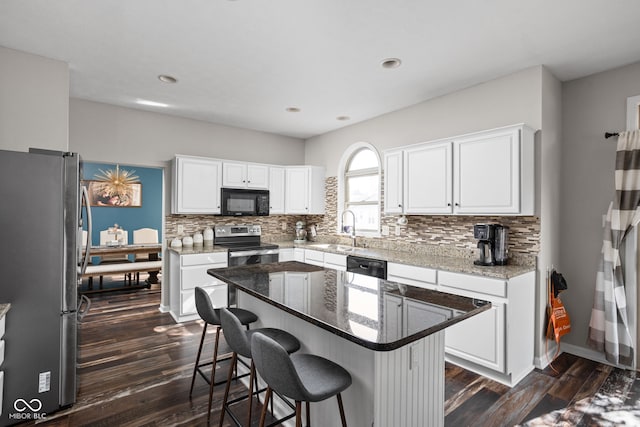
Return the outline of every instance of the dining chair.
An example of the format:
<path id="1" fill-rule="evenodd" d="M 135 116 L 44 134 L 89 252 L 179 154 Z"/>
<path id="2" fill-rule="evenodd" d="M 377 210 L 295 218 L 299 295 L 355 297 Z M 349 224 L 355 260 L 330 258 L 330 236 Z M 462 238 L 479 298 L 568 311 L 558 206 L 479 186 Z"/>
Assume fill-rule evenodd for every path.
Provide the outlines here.
<path id="1" fill-rule="evenodd" d="M 127 230 L 117 229 L 115 236 L 113 231 L 107 230 L 100 230 L 100 245 L 105 246 L 117 239 L 120 245 L 128 245 L 128 234 Z M 100 264 L 107 263 L 119 263 L 130 262 L 128 255 L 124 254 L 125 255 L 100 255 Z M 132 281 L 131 273 L 125 273 L 125 283 L 128 278 L 130 285 Z M 100 276 L 100 282 L 102 285 L 103 276 Z"/>
<path id="2" fill-rule="evenodd" d="M 150 228 L 142 228 L 133 231 L 133 244 L 155 244 L 159 243 L 158 230 Z M 159 259 L 158 254 L 156 253 L 152 253 L 148 254 L 135 254 L 135 261 L 154 261 Z M 140 273 L 138 271 L 136 274 L 136 284 L 139 284 Z"/>

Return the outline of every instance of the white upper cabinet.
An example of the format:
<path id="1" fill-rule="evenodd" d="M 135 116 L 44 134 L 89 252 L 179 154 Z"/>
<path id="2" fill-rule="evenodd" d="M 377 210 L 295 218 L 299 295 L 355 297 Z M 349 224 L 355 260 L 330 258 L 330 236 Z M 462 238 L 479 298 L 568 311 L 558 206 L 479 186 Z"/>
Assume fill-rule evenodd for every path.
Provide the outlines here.
<path id="1" fill-rule="evenodd" d="M 285 168 L 285 214 L 325 214 L 324 168 L 313 166 L 291 166 Z"/>
<path id="2" fill-rule="evenodd" d="M 522 126 L 500 129 L 459 139 L 454 142 L 454 175 L 456 179 L 454 189 L 454 212 L 461 214 L 533 214 L 533 167 L 528 167 L 527 162 L 533 163 L 533 132 Z"/>
<path id="3" fill-rule="evenodd" d="M 452 212 L 452 151 L 451 142 L 424 144 L 414 148 L 410 148 L 404 151 L 404 214 L 444 214 Z"/>
<path id="4" fill-rule="evenodd" d="M 270 214 L 285 214 L 285 167 L 273 167 L 269 167 L 269 190 Z"/>
<path id="5" fill-rule="evenodd" d="M 396 214 L 403 213 L 403 169 L 402 165 L 403 157 L 403 150 L 384 152 L 384 212 L 391 214 Z"/>
<path id="6" fill-rule="evenodd" d="M 241 162 L 229 162 L 225 161 L 223 164 L 223 180 L 222 178 L 223 187 L 244 188 L 267 189 L 269 181 L 269 167 L 266 165 Z"/>
<path id="7" fill-rule="evenodd" d="M 220 203 L 222 175 L 222 162 L 218 160 L 187 156 L 176 156 L 173 162 L 172 213 L 177 214 L 220 214 Z"/>
<path id="8" fill-rule="evenodd" d="M 535 207 L 534 158 L 534 130 L 524 125 L 520 124 L 438 141 L 428 142 L 389 151 L 385 155 L 385 186 L 385 212 L 391 214 L 450 214 L 473 215 L 533 215 Z M 398 168 L 402 168 L 402 179 L 398 178 Z M 397 158 L 400 150 L 403 154 L 402 162 Z"/>

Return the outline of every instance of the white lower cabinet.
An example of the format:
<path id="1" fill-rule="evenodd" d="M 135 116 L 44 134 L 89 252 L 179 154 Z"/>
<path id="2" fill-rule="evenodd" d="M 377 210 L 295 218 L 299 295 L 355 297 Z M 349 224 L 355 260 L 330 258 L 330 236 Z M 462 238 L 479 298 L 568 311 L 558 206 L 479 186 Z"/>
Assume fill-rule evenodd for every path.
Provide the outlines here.
<path id="1" fill-rule="evenodd" d="M 315 250 L 305 249 L 304 252 L 304 258 L 303 262 L 309 264 L 324 267 L 330 268 L 342 271 L 346 271 L 346 255 L 336 254 L 328 252 L 324 252 Z"/>
<path id="2" fill-rule="evenodd" d="M 325 253 L 320 251 L 305 249 L 304 252 L 304 262 L 308 264 L 324 267 L 324 257 Z"/>
<path id="3" fill-rule="evenodd" d="M 279 253 L 278 262 L 295 261 L 294 248 L 285 248 L 283 249 L 279 249 Z"/>
<path id="4" fill-rule="evenodd" d="M 457 273 L 438 271 L 438 290 L 476 299 L 478 304 L 488 301 L 493 306 L 489 310 L 465 320 L 445 330 L 445 347 L 446 359 L 463 367 L 486 376 L 509 386 L 515 385 L 534 368 L 535 293 L 535 272 L 531 272 L 505 280 Z"/>
<path id="5" fill-rule="evenodd" d="M 222 268 L 227 267 L 227 252 L 219 252 L 199 254 L 180 255 L 170 250 L 169 270 L 170 302 L 170 313 L 177 322 L 199 319 L 195 303 L 195 287 L 202 287 L 208 294 L 214 307 L 226 307 L 228 303 L 227 285 L 207 273 L 209 268 Z"/>

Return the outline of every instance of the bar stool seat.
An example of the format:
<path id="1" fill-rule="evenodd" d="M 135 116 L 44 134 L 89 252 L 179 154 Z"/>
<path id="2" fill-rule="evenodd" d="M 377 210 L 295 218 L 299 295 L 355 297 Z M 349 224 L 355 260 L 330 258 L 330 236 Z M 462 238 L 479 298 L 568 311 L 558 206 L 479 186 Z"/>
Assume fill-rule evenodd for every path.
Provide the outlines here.
<path id="1" fill-rule="evenodd" d="M 209 385 L 209 402 L 208 406 L 210 412 L 212 404 L 213 389 L 215 385 L 222 384 L 223 381 L 215 383 L 215 368 L 217 363 L 231 359 L 231 355 L 218 359 L 218 351 L 221 327 L 220 314 L 220 309 L 214 308 L 208 295 L 204 289 L 197 287 L 194 289 L 196 308 L 200 317 L 205 323 L 203 329 L 192 378 L 189 396 L 191 398 L 197 372 L 201 375 Z M 216 326 L 216 334 L 212 361 L 200 364 L 200 359 L 208 325 Z M 241 324 L 247 328 L 249 324 L 256 322 L 258 318 L 255 314 L 248 310 L 237 308 L 230 308 L 229 311 L 233 313 L 239 320 Z M 212 364 L 211 377 L 207 378 L 202 368 Z"/>
<path id="2" fill-rule="evenodd" d="M 268 401 L 273 391 L 296 401 L 296 427 L 301 426 L 301 402 L 306 402 L 306 417 L 307 427 L 310 425 L 309 402 L 319 402 L 335 395 L 337 397 L 342 426 L 346 427 L 346 421 L 341 397 L 341 393 L 351 385 L 352 379 L 348 371 L 332 361 L 316 355 L 304 354 L 289 355 L 287 351 L 275 341 L 257 331 L 252 336 L 251 346 L 253 358 L 257 371 L 268 385 L 259 425 L 263 427 L 265 421 Z"/>
<path id="3" fill-rule="evenodd" d="M 228 411 L 234 422 L 239 425 L 238 421 L 229 409 L 229 405 L 245 398 L 236 399 L 232 402 L 228 402 L 228 398 L 231 380 L 233 375 L 233 364 L 239 356 L 250 358 L 252 353 L 251 348 L 252 337 L 259 332 L 264 336 L 268 336 L 272 341 L 277 342 L 281 349 L 287 353 L 292 353 L 296 351 L 300 348 L 300 343 L 295 336 L 283 330 L 272 328 L 262 328 L 250 330 L 243 330 L 239 319 L 229 310 L 222 308 L 220 311 L 220 318 L 223 331 L 227 343 L 232 350 L 232 364 L 229 368 L 229 370 L 219 425 L 223 425 L 225 414 Z M 248 425 L 251 425 L 252 411 L 252 404 L 254 381 L 257 381 L 253 359 L 251 359 L 250 371 L 249 390 L 246 398 L 248 399 Z"/>

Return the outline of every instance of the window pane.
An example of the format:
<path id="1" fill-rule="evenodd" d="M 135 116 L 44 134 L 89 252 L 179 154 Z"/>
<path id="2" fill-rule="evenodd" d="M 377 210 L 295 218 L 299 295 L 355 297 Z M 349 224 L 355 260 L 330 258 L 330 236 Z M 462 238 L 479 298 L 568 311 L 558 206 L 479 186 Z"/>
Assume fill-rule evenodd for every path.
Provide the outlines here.
<path id="1" fill-rule="evenodd" d="M 365 176 L 347 177 L 347 202 L 358 202 L 369 201 L 373 202 L 378 201 L 378 185 L 379 175 L 374 175 L 372 176 Z"/>
<path id="2" fill-rule="evenodd" d="M 378 204 L 366 205 L 351 205 L 347 204 L 347 208 L 353 211 L 356 217 L 356 232 L 365 230 L 370 231 L 377 231 L 379 227 Z M 344 215 L 345 225 L 351 225 L 351 220 L 350 215 Z"/>
<path id="3" fill-rule="evenodd" d="M 374 167 L 378 167 L 378 162 L 376 154 L 370 149 L 365 148 L 356 152 L 351 159 L 347 168 L 348 171 L 352 171 L 357 170 L 370 168 Z"/>

